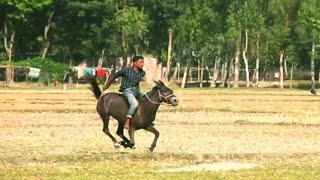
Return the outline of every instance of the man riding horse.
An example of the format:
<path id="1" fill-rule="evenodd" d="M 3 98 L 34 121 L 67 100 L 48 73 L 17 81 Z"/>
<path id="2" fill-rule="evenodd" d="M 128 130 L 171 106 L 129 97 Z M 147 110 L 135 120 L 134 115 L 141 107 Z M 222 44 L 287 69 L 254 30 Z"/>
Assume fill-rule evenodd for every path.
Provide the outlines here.
<path id="1" fill-rule="evenodd" d="M 97 111 L 103 122 L 103 132 L 110 137 L 114 144 L 113 146 L 117 148 L 121 146 L 133 148 L 135 147 L 134 133 L 136 130 L 143 129 L 154 134 L 154 139 L 149 149 L 152 152 L 156 146 L 158 138 L 160 134 L 158 130 L 154 126 L 154 122 L 158 108 L 163 103 L 174 106 L 178 106 L 179 102 L 178 98 L 174 95 L 173 91 L 169 88 L 161 81 L 155 81 L 155 86 L 149 91 L 144 94 L 143 97 L 138 100 L 135 98 L 142 95 L 139 86 L 140 81 L 144 77 L 145 73 L 142 69 L 144 62 L 142 56 L 137 56 L 133 58 L 133 67 L 124 69 L 111 76 L 106 83 L 103 89 L 108 89 L 113 80 L 118 77 L 123 77 L 120 89 L 124 94 L 110 92 L 102 94 L 102 93 L 95 78 L 88 78 L 91 85 L 91 89 L 96 99 L 98 100 L 97 105 Z M 118 121 L 117 135 L 121 137 L 123 141 L 117 142 L 116 138 L 109 132 L 109 122 L 111 116 Z M 129 131 L 130 141 L 123 133 L 125 121 L 127 121 L 127 128 L 129 125 Z M 126 101 L 124 97 L 126 97 Z"/>
<path id="2" fill-rule="evenodd" d="M 133 59 L 133 66 L 121 70 L 114 74 L 110 75 L 104 86 L 103 91 L 109 88 L 112 82 L 117 78 L 122 77 L 121 85 L 119 90 L 121 93 L 122 91 L 124 96 L 127 100 L 129 104 L 129 109 L 126 116 L 124 128 L 129 129 L 130 124 L 132 118 L 138 107 L 138 102 L 137 98 L 139 98 L 143 96 L 144 95 L 140 90 L 139 84 L 145 75 L 145 71 L 142 69 L 144 65 L 144 60 L 143 56 L 134 56 Z"/>

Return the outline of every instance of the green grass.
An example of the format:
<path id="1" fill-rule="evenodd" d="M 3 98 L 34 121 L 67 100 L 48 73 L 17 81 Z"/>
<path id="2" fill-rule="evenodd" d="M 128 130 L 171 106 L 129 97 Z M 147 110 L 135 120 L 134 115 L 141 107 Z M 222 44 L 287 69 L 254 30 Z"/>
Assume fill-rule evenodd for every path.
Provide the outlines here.
<path id="1" fill-rule="evenodd" d="M 187 172 L 183 172 L 167 173 L 158 171 L 169 168 L 180 167 L 190 164 L 195 164 L 204 162 L 228 161 L 234 160 L 252 162 L 268 156 L 252 155 L 240 155 L 236 156 L 226 155 L 204 155 L 200 161 L 198 155 L 188 154 L 156 153 L 101 153 L 97 154 L 68 155 L 49 157 L 43 157 L 36 160 L 32 159 L 24 164 L 13 164 L 7 163 L 0 165 L 0 179 L 91 179 L 180 179 L 320 179 L 320 162 L 299 162 L 305 156 L 301 155 L 293 155 L 290 159 L 296 159 L 296 162 L 289 163 L 287 162 L 274 162 L 270 163 L 264 162 L 261 168 L 257 168 L 249 170 L 231 171 L 227 171 Z"/>
<path id="2" fill-rule="evenodd" d="M 97 164 L 81 164 L 81 166 L 71 165 L 66 165 L 58 167 L 56 166 L 50 166 L 31 168 L 18 168 L 1 170 L 0 176 L 1 175 L 3 179 L 32 179 L 36 178 L 55 179 L 59 178 L 60 179 L 112 179 L 320 179 L 320 165 L 267 165 L 266 167 L 252 170 L 231 171 L 221 172 L 191 172 L 165 173 L 149 172 L 146 170 L 153 170 L 150 167 L 135 163 L 127 164 L 122 163 L 118 164 L 99 163 Z"/>

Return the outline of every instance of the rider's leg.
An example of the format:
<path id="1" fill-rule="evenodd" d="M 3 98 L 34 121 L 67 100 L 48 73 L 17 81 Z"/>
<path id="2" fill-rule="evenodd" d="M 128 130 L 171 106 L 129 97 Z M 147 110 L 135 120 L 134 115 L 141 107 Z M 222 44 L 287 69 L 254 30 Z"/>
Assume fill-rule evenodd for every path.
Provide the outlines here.
<path id="1" fill-rule="evenodd" d="M 129 103 L 129 109 L 125 119 L 125 128 L 128 129 L 130 125 L 131 121 L 132 118 L 138 106 L 138 102 L 134 94 L 134 93 L 129 90 L 125 90 L 123 93 L 123 94 L 127 99 Z"/>

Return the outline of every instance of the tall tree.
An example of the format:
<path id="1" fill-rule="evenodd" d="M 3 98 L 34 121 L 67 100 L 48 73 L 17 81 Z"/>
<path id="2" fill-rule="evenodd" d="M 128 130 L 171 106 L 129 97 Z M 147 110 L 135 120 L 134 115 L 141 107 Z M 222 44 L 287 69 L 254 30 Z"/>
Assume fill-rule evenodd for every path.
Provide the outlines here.
<path id="1" fill-rule="evenodd" d="M 229 43 L 233 42 L 235 43 L 234 47 L 234 72 L 233 87 L 235 87 L 235 88 L 239 86 L 239 80 L 240 60 L 241 47 L 242 35 L 242 27 L 243 29 L 241 22 L 241 14 L 240 14 L 243 9 L 242 8 L 242 2 L 238 1 L 232 1 L 232 2 L 228 9 L 229 14 L 227 19 L 228 25 L 228 30 L 227 34 L 228 40 Z"/>
<path id="2" fill-rule="evenodd" d="M 270 50 L 273 54 L 275 54 L 274 58 L 278 58 L 279 60 L 277 64 L 279 64 L 279 87 L 284 89 L 284 67 L 283 69 L 285 59 L 285 55 L 287 47 L 291 42 L 292 38 L 289 36 L 292 32 L 293 21 L 295 17 L 297 9 L 298 3 L 300 1 L 294 0 L 288 0 L 282 1 L 276 0 L 272 0 L 269 2 L 269 6 L 268 25 L 268 31 L 270 39 L 268 40 L 269 44 Z"/>
<path id="3" fill-rule="evenodd" d="M 148 20 L 146 15 L 145 15 L 135 7 L 125 7 L 119 11 L 115 21 L 116 25 L 118 25 L 118 29 L 121 29 L 122 38 L 123 50 L 124 54 L 137 54 L 138 52 L 139 44 L 138 42 L 145 40 L 144 35 L 147 33 L 148 29 Z"/>
<path id="4" fill-rule="evenodd" d="M 320 43 L 320 29 L 317 25 L 317 21 L 319 21 L 320 19 L 319 11 L 320 7 L 320 2 L 315 0 L 306 0 L 301 3 L 301 6 L 298 17 L 298 20 L 296 21 L 297 33 L 299 37 L 299 41 L 301 45 L 300 47 L 307 51 L 309 55 L 310 63 L 311 80 L 312 84 L 311 88 L 315 90 L 315 59 L 316 59 L 318 55 L 316 50 Z"/>

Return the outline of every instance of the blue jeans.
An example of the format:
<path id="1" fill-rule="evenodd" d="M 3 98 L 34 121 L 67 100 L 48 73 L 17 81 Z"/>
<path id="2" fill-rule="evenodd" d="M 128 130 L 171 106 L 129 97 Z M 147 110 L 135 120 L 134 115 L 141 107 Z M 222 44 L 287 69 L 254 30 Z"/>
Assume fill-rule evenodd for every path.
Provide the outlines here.
<path id="1" fill-rule="evenodd" d="M 123 92 L 124 97 L 125 96 L 129 103 L 129 109 L 127 114 L 126 117 L 131 118 L 132 118 L 138 107 L 138 102 L 137 97 L 141 97 L 145 94 L 140 91 L 140 88 L 136 87 L 132 87 L 132 88 L 125 89 Z"/>

